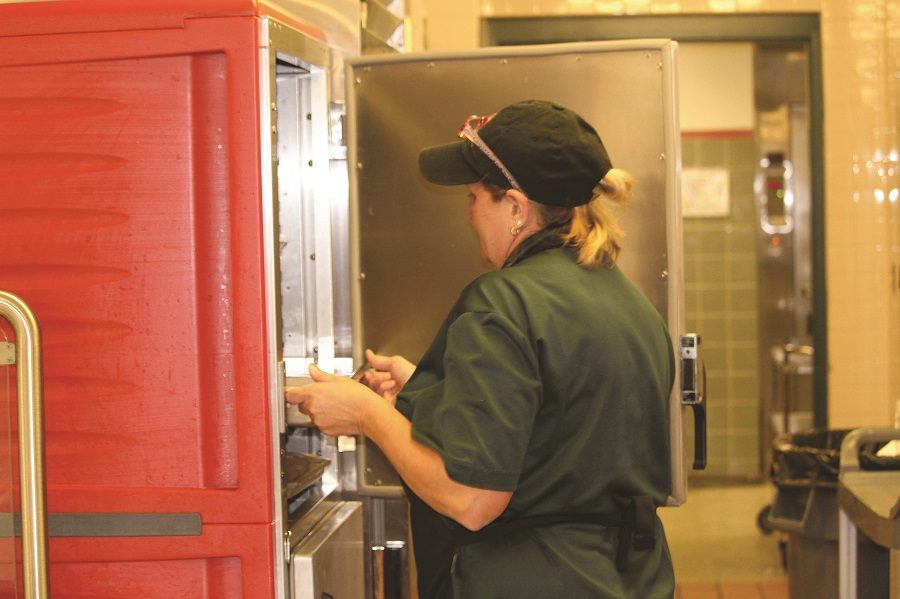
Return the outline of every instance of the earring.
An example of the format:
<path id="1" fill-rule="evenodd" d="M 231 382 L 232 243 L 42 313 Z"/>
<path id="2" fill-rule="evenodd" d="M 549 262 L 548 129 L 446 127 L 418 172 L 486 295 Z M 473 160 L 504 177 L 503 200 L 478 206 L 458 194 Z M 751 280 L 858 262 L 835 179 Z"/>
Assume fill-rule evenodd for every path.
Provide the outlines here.
<path id="1" fill-rule="evenodd" d="M 513 236 L 517 236 L 520 232 L 523 224 L 521 220 L 517 219 L 516 220 L 514 224 L 510 229 L 510 232 Z"/>

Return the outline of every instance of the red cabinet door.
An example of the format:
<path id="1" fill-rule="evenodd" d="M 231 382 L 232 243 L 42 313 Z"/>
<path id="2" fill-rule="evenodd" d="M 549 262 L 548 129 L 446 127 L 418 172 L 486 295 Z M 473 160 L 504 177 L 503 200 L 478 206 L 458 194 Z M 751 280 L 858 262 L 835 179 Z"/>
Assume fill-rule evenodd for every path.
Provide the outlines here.
<path id="1" fill-rule="evenodd" d="M 0 36 L 0 288 L 21 296 L 38 316 L 44 340 L 45 436 L 48 511 L 52 514 L 120 513 L 200 514 L 200 536 L 111 538 L 51 539 L 51 577 L 74 597 L 158 596 L 148 592 L 103 594 L 97 589 L 103 576 L 159 584 L 159 597 L 232 597 L 231 591 L 194 596 L 192 588 L 219 589 L 223 581 L 253 580 L 254 596 L 271 595 L 273 489 L 266 346 L 259 159 L 258 20 L 254 15 L 217 18 L 191 18 L 156 28 L 134 19 L 121 29 L 66 33 Z M 106 556 L 119 565 L 97 566 Z M 156 569 L 147 567 L 146 560 L 160 561 Z M 78 592 L 75 579 L 89 585 Z"/>

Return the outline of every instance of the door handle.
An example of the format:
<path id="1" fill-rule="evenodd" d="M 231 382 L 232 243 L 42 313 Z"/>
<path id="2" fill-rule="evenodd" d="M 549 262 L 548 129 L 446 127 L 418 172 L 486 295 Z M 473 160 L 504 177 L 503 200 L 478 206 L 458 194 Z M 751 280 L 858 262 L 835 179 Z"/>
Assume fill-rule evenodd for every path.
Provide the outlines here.
<path id="1" fill-rule="evenodd" d="M 49 597 L 47 578 L 46 521 L 44 477 L 43 421 L 42 414 L 42 382 L 40 332 L 36 318 L 25 302 L 11 293 L 0 291 L 0 315 L 9 321 L 15 334 L 16 346 L 14 359 L 17 366 L 18 430 L 21 511 L 22 519 L 22 551 L 23 575 L 25 596 L 29 599 L 44 599 Z"/>
<path id="2" fill-rule="evenodd" d="M 705 394 L 706 384 L 706 371 L 701 356 L 701 337 L 696 334 L 685 334 L 680 336 L 681 398 L 681 404 L 692 408 L 694 417 L 695 429 L 694 435 L 695 439 L 693 469 L 698 470 L 705 469 L 707 462 L 706 398 Z"/>

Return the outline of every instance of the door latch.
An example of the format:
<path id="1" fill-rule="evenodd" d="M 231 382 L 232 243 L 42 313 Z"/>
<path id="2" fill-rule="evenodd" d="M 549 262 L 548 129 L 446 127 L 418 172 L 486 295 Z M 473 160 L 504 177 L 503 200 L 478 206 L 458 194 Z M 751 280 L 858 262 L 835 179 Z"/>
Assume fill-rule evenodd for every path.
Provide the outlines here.
<path id="1" fill-rule="evenodd" d="M 706 374 L 700 351 L 701 339 L 698 334 L 685 334 L 680 336 L 681 398 L 681 404 L 692 408 L 694 419 L 694 456 L 693 469 L 698 470 L 705 469 L 707 462 L 706 399 Z"/>

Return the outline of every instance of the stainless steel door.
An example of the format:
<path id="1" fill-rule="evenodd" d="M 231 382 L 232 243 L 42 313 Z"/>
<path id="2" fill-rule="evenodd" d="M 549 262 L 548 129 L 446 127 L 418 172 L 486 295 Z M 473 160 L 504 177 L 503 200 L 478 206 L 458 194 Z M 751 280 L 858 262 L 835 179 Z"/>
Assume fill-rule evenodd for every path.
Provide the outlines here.
<path id="1" fill-rule="evenodd" d="M 675 340 L 682 331 L 682 286 L 680 210 L 678 201 L 679 137 L 675 100 L 674 43 L 664 40 L 631 41 L 483 49 L 472 53 L 365 57 L 351 60 L 347 70 L 347 122 L 351 191 L 351 275 L 353 283 L 354 347 L 357 359 L 366 346 L 384 353 L 400 353 L 415 361 L 421 355 L 463 286 L 482 271 L 476 241 L 465 217 L 464 190 L 428 185 L 417 172 L 417 154 L 423 146 L 451 141 L 461 121 L 470 114 L 489 114 L 514 101 L 532 98 L 556 101 L 580 113 L 599 130 L 615 165 L 633 173 L 637 182 L 633 198 L 621 218 L 628 236 L 619 263 L 628 276 L 641 287 L 668 322 Z M 679 397 L 673 395 L 671 414 L 674 502 L 684 496 Z M 360 489 L 374 491 L 397 484 L 379 464 L 366 463 L 359 469 Z M 360 453 L 364 460 L 371 450 L 363 444 Z"/>
<path id="2" fill-rule="evenodd" d="M 291 554 L 292 588 L 291 599 L 322 599 L 328 597 L 353 599 L 365 596 L 363 529 L 363 512 L 361 503 L 340 501 L 329 507 L 330 511 L 313 527 Z"/>

